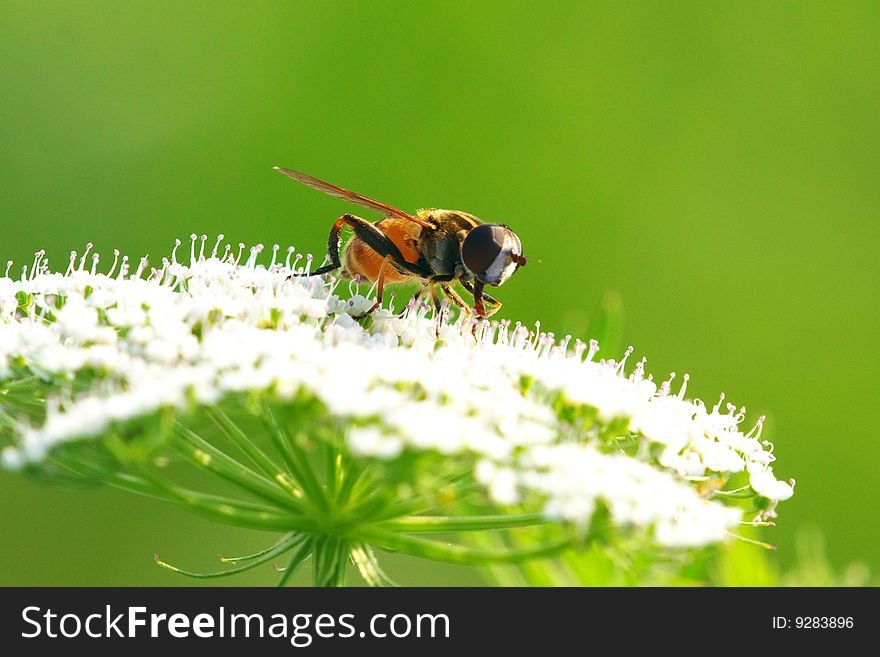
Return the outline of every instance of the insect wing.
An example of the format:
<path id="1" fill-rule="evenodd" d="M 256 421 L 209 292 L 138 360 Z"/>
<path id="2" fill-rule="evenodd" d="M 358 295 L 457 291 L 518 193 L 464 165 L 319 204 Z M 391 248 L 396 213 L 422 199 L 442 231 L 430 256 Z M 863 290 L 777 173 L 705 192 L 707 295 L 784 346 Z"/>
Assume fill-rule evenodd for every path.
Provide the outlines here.
<path id="1" fill-rule="evenodd" d="M 414 217 L 394 207 L 349 190 L 340 187 L 306 174 L 279 167 L 273 167 L 278 171 L 301 183 L 330 195 L 367 208 L 388 216 L 395 216 L 416 223 L 425 228 L 434 228 L 433 226 Z"/>

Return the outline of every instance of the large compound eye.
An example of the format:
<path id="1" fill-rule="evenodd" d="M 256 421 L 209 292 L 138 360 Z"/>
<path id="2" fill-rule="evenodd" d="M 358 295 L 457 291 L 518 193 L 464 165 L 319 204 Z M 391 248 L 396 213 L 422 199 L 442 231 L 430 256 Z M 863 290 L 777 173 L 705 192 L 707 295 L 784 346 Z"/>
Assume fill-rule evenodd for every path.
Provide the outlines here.
<path id="1" fill-rule="evenodd" d="M 524 262 L 521 243 L 517 235 L 505 225 L 482 224 L 472 229 L 462 244 L 462 259 L 465 265 L 480 282 L 495 286 L 501 286 Z"/>
<path id="2" fill-rule="evenodd" d="M 462 245 L 462 259 L 466 267 L 476 275 L 484 274 L 495 262 L 504 247 L 508 229 L 498 225 L 486 224 L 481 224 L 472 229 L 467 235 Z"/>

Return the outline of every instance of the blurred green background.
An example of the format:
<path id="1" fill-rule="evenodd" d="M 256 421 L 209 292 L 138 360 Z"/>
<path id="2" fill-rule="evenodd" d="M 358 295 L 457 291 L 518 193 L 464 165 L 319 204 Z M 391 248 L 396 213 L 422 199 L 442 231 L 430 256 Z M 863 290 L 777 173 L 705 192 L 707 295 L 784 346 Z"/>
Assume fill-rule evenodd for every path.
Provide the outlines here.
<path id="1" fill-rule="evenodd" d="M 506 317 L 542 324 L 558 334 L 590 335 L 589 319 L 606 291 L 617 291 L 626 306 L 626 338 L 657 374 L 691 372 L 690 393 L 714 402 L 719 392 L 770 420 L 765 436 L 775 441 L 779 476 L 798 478 L 796 496 L 780 506 L 780 525 L 763 536 L 779 545 L 778 560 L 791 564 L 796 531 L 813 525 L 823 531 L 833 565 L 860 560 L 880 570 L 877 411 L 878 245 L 880 214 L 880 4 L 873 2 L 560 2 L 51 2 L 3 0 L 0 9 L 0 259 L 28 260 L 39 247 L 62 269 L 70 251 L 92 240 L 104 254 L 116 246 L 133 255 L 167 255 L 175 237 L 223 232 L 231 241 L 284 243 L 321 253 L 330 222 L 350 206 L 288 181 L 270 169 L 274 164 L 298 168 L 411 210 L 433 206 L 463 209 L 516 228 L 534 262 L 500 291 Z M 75 491 L 46 487 L 0 472 L 0 584 L 184 584 L 152 564 L 153 551 L 185 567 L 207 566 L 217 553 L 264 546 L 269 538 L 210 524 L 157 502 L 107 490 Z M 410 585 L 476 582 L 471 571 L 399 559 L 388 565 L 389 574 Z M 272 584 L 275 574 L 262 569 L 230 583 Z"/>

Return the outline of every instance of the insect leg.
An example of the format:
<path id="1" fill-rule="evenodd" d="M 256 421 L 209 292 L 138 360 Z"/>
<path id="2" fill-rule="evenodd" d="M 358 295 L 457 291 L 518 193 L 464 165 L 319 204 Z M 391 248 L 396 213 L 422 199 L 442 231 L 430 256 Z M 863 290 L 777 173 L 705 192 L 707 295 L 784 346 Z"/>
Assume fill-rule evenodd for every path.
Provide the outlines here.
<path id="1" fill-rule="evenodd" d="M 345 222 L 345 218 L 350 215 L 345 215 L 338 219 L 331 228 L 328 240 L 328 256 L 331 262 L 327 265 L 315 269 L 307 273 L 291 273 L 289 277 L 310 276 L 322 275 L 336 269 L 341 266 L 339 255 L 339 239 L 342 226 Z"/>
<path id="2" fill-rule="evenodd" d="M 377 298 L 373 305 L 365 312 L 355 316 L 352 316 L 353 319 L 358 320 L 362 319 L 373 313 L 373 312 L 382 305 L 386 269 L 392 261 L 392 256 L 388 255 L 383 260 L 378 273 L 377 282 Z"/>
<path id="3" fill-rule="evenodd" d="M 447 283 L 455 278 L 454 274 L 444 274 L 432 276 L 428 279 L 429 286 L 436 313 L 440 313 L 440 300 L 435 287 L 435 284 L 440 283 L 444 292 L 446 292 L 446 285 L 442 285 L 443 283 Z"/>
<path id="4" fill-rule="evenodd" d="M 428 284 L 434 306 L 437 319 L 437 323 L 435 329 L 435 336 L 439 341 L 439 332 L 442 320 L 441 305 L 440 299 L 436 287 L 438 283 L 445 293 L 447 285 L 444 285 L 455 278 L 455 274 L 433 275 L 428 280 Z"/>
<path id="5" fill-rule="evenodd" d="M 335 221 L 328 238 L 328 253 L 331 263 L 306 274 L 291 274 L 291 276 L 311 276 L 320 275 L 336 269 L 341 266 L 339 255 L 339 246 L 341 227 L 346 224 L 350 226 L 358 238 L 382 257 L 390 256 L 394 263 L 398 268 L 418 276 L 423 277 L 429 273 L 422 267 L 414 263 L 407 262 L 395 244 L 373 224 L 355 215 L 345 214 Z"/>
<path id="6" fill-rule="evenodd" d="M 474 295 L 474 309 L 477 315 L 482 318 L 488 317 L 496 313 L 502 305 L 502 302 L 483 292 L 484 285 L 478 281 L 473 284 L 467 281 L 461 281 L 463 286 Z M 492 307 L 486 312 L 484 301 L 488 303 Z"/>
<path id="7" fill-rule="evenodd" d="M 455 290 L 451 285 L 441 285 L 441 289 L 450 301 L 468 315 L 472 312 L 470 307 Z"/>

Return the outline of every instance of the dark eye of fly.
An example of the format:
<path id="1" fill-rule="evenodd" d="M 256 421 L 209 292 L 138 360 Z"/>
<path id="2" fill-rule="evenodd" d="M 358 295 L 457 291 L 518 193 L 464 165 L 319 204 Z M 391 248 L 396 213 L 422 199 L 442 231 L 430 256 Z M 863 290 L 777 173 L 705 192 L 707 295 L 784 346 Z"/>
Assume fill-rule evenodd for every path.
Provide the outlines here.
<path id="1" fill-rule="evenodd" d="M 465 238 L 462 247 L 462 258 L 465 265 L 468 269 L 476 274 L 486 272 L 501 252 L 505 237 L 505 229 L 498 225 L 482 224 L 472 229 Z"/>

